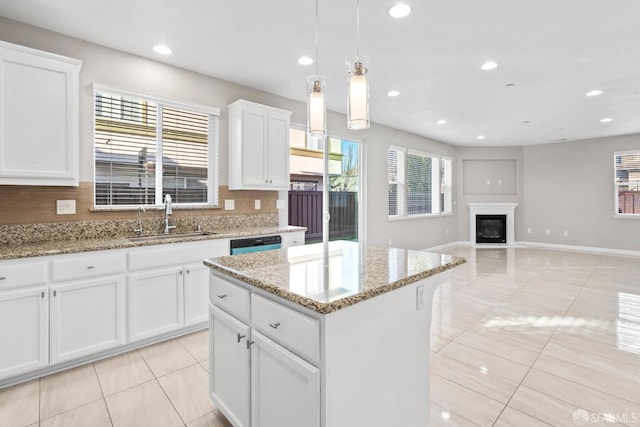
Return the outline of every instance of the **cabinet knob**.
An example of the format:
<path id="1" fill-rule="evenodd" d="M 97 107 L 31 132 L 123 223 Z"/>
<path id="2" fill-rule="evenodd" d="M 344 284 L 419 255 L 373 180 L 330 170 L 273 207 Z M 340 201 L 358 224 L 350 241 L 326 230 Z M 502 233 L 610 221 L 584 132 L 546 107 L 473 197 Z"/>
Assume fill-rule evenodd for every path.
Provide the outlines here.
<path id="1" fill-rule="evenodd" d="M 186 271 L 187 276 L 188 275 L 190 274 L 190 270 L 188 268 Z"/>
<path id="2" fill-rule="evenodd" d="M 180 270 L 179 273 L 179 275 L 183 275 L 183 270 Z"/>
<path id="3" fill-rule="evenodd" d="M 240 343 L 242 339 L 246 337 L 246 335 L 242 335 L 239 333 L 237 333 L 237 342 Z"/>
<path id="4" fill-rule="evenodd" d="M 278 323 L 269 323 L 269 326 L 275 329 L 277 329 L 280 325 L 279 321 Z"/>
<path id="5" fill-rule="evenodd" d="M 225 294 L 221 294 L 223 295 L 217 295 L 218 298 L 223 299 L 227 297 L 227 295 Z"/>

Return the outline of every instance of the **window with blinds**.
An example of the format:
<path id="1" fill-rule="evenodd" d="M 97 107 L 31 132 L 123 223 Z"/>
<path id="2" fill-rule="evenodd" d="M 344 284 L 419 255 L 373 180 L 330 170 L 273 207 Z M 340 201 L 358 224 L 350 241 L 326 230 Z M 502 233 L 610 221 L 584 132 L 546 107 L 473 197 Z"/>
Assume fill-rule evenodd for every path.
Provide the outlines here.
<path id="1" fill-rule="evenodd" d="M 389 186 L 388 193 L 388 213 L 390 217 L 400 217 L 452 213 L 452 160 L 441 156 L 436 156 L 396 147 L 391 147 L 388 152 L 388 182 Z"/>
<path id="2" fill-rule="evenodd" d="M 615 184 L 616 191 L 615 208 L 615 213 L 621 215 L 640 215 L 640 151 L 631 151 L 627 152 L 614 152 Z"/>
<path id="3" fill-rule="evenodd" d="M 218 115 L 202 107 L 201 111 L 197 107 L 187 108 L 145 98 L 95 91 L 95 206 L 129 205 L 133 206 L 162 204 L 165 195 L 170 194 L 175 204 L 217 204 L 217 155 Z"/>

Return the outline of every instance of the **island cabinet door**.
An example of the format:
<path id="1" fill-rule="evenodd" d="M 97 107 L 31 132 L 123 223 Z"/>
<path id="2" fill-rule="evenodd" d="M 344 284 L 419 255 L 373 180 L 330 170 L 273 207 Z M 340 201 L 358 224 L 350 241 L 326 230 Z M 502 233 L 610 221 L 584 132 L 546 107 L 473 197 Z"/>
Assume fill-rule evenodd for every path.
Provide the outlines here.
<path id="1" fill-rule="evenodd" d="M 212 305 L 209 305 L 210 347 L 210 390 L 212 399 L 223 413 L 235 427 L 250 427 L 250 352 L 249 348 L 250 328 L 245 324 Z"/>
<path id="2" fill-rule="evenodd" d="M 320 370 L 254 330 L 252 336 L 251 354 L 252 402 L 252 427 L 320 427 Z"/>

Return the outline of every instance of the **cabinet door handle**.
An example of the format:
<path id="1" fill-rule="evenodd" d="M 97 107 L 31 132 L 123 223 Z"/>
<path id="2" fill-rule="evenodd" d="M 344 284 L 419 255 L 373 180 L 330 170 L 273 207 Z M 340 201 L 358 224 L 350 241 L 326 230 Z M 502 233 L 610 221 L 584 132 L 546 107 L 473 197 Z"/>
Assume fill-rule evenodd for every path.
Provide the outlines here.
<path id="1" fill-rule="evenodd" d="M 94 265 L 91 265 L 87 266 L 88 271 L 89 270 L 91 270 L 95 269 L 95 266 Z"/>
<path id="2" fill-rule="evenodd" d="M 179 275 L 183 275 L 183 270 L 180 270 L 179 273 Z"/>
<path id="3" fill-rule="evenodd" d="M 43 298 L 44 300 L 45 294 L 44 290 L 41 294 L 41 298 Z"/>
<path id="4" fill-rule="evenodd" d="M 5 280 L 6 280 L 6 277 L 2 276 L 4 277 L 0 277 L 0 281 Z"/>
<path id="5" fill-rule="evenodd" d="M 188 275 L 190 274 L 190 270 L 188 268 L 186 271 L 187 276 Z"/>
<path id="6" fill-rule="evenodd" d="M 53 296 L 56 297 L 57 296 L 57 292 L 55 289 L 53 292 Z"/>
<path id="7" fill-rule="evenodd" d="M 248 350 L 253 343 L 254 345 L 254 341 L 247 340 L 246 345 L 246 346 Z"/>
<path id="8" fill-rule="evenodd" d="M 246 337 L 246 335 L 242 335 L 239 333 L 237 333 L 237 342 L 240 343 L 242 339 Z"/>
<path id="9" fill-rule="evenodd" d="M 225 294 L 221 294 L 223 295 L 217 295 L 218 298 L 223 299 L 227 297 L 227 295 Z"/>
<path id="10" fill-rule="evenodd" d="M 275 329 L 277 329 L 280 325 L 279 321 L 278 323 L 269 323 L 269 326 Z"/>

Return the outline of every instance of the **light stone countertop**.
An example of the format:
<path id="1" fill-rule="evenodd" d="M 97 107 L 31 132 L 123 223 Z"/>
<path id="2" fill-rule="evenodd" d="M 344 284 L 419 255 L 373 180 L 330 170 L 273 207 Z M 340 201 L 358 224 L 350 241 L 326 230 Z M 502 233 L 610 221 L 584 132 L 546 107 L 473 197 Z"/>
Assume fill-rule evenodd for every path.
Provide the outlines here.
<path id="1" fill-rule="evenodd" d="M 203 262 L 213 270 L 264 290 L 322 314 L 327 314 L 453 268 L 466 262 L 464 258 L 415 250 L 386 247 L 364 246 L 356 242 L 336 241 L 328 243 L 327 251 L 322 243 L 292 247 L 285 249 L 207 259 Z"/>
<path id="2" fill-rule="evenodd" d="M 187 233 L 187 237 L 178 235 L 174 237 L 163 237 L 157 240 L 131 237 L 119 237 L 95 239 L 73 240 L 60 240 L 31 243 L 24 243 L 0 244 L 0 260 L 6 260 L 42 256 L 85 252 L 114 249 L 130 248 L 162 244 L 234 238 L 287 233 L 307 230 L 303 227 L 291 226 L 266 226 L 261 227 L 229 229 L 211 234 L 194 235 L 195 233 Z M 202 231 L 206 233 L 207 229 Z"/>

